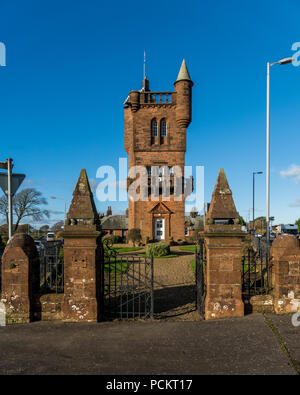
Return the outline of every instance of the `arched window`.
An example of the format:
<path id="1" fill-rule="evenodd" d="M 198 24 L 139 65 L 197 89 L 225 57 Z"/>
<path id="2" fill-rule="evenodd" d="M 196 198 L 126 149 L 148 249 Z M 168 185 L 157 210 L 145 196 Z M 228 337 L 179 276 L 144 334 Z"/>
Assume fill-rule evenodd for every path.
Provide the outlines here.
<path id="1" fill-rule="evenodd" d="M 156 137 L 158 134 L 158 130 L 157 123 L 156 119 L 153 119 L 152 122 L 151 127 L 151 131 L 152 137 Z"/>
<path id="2" fill-rule="evenodd" d="M 167 124 L 165 119 L 162 119 L 161 122 L 160 127 L 161 137 L 166 137 L 167 135 Z"/>

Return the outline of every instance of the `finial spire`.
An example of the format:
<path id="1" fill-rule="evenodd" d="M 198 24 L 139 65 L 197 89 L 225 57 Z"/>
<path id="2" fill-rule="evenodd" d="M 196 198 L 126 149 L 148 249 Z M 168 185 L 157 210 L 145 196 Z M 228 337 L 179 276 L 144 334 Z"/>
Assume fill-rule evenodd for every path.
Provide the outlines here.
<path id="1" fill-rule="evenodd" d="M 143 77 L 145 80 L 146 76 L 146 52 L 144 49 L 144 68 L 143 72 L 144 70 Z"/>
<path id="2" fill-rule="evenodd" d="M 146 76 L 146 52 L 144 49 L 144 64 L 143 75 L 144 73 L 143 80 L 143 84 L 142 91 L 150 91 L 149 84 L 149 82 Z"/>
<path id="3" fill-rule="evenodd" d="M 191 81 L 191 78 L 189 74 L 185 60 L 184 58 L 183 60 L 181 66 L 176 82 L 182 80 L 187 80 Z"/>

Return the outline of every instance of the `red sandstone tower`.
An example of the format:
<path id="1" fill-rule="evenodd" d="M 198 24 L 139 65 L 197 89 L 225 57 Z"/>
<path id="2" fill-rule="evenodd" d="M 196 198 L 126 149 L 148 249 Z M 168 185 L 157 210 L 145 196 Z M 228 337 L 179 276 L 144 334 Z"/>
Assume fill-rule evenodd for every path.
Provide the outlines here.
<path id="1" fill-rule="evenodd" d="M 143 83 L 143 88 L 139 91 L 131 91 L 124 105 L 125 148 L 129 158 L 129 169 L 133 166 L 145 166 L 150 182 L 153 166 L 157 167 L 160 175 L 168 172 L 170 176 L 170 197 L 166 200 L 162 194 L 160 185 L 158 200 L 154 201 L 150 192 L 147 201 L 129 201 L 129 229 L 140 228 L 143 240 L 163 240 L 168 241 L 172 238 L 176 240 L 184 238 L 185 197 L 183 192 L 180 201 L 176 196 L 174 200 L 174 166 L 179 166 L 182 172 L 182 182 L 184 182 L 184 174 L 186 143 L 186 130 L 191 121 L 192 103 L 192 88 L 193 84 L 184 59 L 175 84 L 175 92 L 151 92 L 149 86 L 149 82 L 145 76 Z M 129 179 L 128 185 L 133 181 Z"/>

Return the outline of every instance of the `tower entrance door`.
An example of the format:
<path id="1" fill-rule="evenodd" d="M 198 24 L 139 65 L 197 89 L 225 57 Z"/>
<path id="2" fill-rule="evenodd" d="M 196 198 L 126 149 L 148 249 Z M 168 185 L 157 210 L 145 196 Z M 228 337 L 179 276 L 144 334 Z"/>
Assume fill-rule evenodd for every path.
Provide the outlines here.
<path id="1" fill-rule="evenodd" d="M 157 240 L 161 240 L 165 239 L 165 219 L 161 218 L 156 218 L 155 221 L 155 239 Z"/>

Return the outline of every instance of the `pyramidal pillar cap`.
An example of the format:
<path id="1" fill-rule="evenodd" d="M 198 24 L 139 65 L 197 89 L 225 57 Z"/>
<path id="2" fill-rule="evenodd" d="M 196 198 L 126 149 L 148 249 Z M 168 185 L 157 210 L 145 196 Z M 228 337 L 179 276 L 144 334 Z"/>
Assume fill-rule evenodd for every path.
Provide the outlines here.
<path id="1" fill-rule="evenodd" d="M 225 172 L 222 167 L 219 172 L 217 180 L 212 196 L 210 207 L 207 216 L 207 224 L 211 225 L 216 224 L 239 224 L 239 216 L 232 196 L 232 192 L 229 186 Z"/>
<path id="2" fill-rule="evenodd" d="M 100 222 L 93 196 L 88 179 L 87 174 L 85 169 L 82 169 L 75 188 L 73 194 L 72 201 L 68 212 L 65 227 L 65 231 L 69 230 L 76 231 L 76 229 L 88 228 L 91 230 L 100 230 Z"/>

